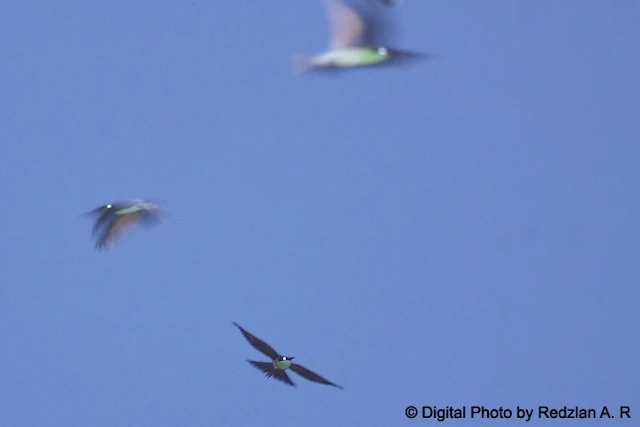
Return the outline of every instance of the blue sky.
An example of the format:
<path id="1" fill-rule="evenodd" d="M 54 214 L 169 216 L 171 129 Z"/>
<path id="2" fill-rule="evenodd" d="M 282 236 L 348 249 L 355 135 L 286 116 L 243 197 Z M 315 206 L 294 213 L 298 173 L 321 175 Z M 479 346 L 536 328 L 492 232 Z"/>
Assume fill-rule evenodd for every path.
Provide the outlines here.
<path id="1" fill-rule="evenodd" d="M 436 422 L 404 418 L 406 405 L 510 407 L 630 405 L 639 412 L 638 259 L 640 92 L 640 5 L 633 1 L 409 1 L 392 13 L 402 29 L 393 45 L 438 55 L 438 59 L 402 68 L 361 70 L 334 75 L 293 76 L 290 55 L 318 52 L 326 45 L 327 25 L 321 2 L 132 1 L 74 2 L 6 2 L 0 14 L 0 121 L 0 184 L 4 202 L 0 219 L 0 424 L 13 427 L 264 426 L 385 426 Z M 160 227 L 134 233 L 109 253 L 96 253 L 90 238 L 91 222 L 77 215 L 112 200 L 156 197 L 166 202 L 170 216 Z M 344 391 L 316 384 L 292 374 L 297 389 L 262 377 L 245 359 L 264 360 L 231 324 L 232 320 L 328 379 L 344 386 Z M 564 425 L 562 420 L 535 420 L 532 425 Z M 456 424 L 483 425 L 482 421 L 468 419 Z"/>

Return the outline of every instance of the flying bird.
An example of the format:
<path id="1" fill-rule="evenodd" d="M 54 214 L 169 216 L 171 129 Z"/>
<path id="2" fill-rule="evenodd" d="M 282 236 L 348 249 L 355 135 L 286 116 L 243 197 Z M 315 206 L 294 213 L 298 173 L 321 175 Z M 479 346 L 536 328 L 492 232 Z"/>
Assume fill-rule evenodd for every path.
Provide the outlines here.
<path id="1" fill-rule="evenodd" d="M 287 374 L 285 370 L 290 369 L 310 381 L 333 386 L 342 389 L 343 387 L 333 383 L 300 365 L 293 363 L 293 357 L 279 355 L 273 348 L 263 341 L 248 332 L 235 322 L 232 323 L 237 327 L 252 346 L 270 358 L 272 362 L 263 362 L 246 360 L 251 364 L 265 373 L 265 377 L 273 377 L 291 386 L 296 387 Z"/>
<path id="2" fill-rule="evenodd" d="M 131 231 L 134 226 L 139 225 L 145 225 L 149 227 L 161 222 L 164 216 L 162 208 L 154 202 L 137 199 L 133 200 L 116 202 L 104 205 L 84 214 L 96 217 L 92 232 L 92 236 L 96 241 L 96 249 L 100 251 L 112 246 L 125 235 Z"/>
<path id="3" fill-rule="evenodd" d="M 374 19 L 373 14 L 367 20 L 353 8 L 349 7 L 343 0 L 323 0 L 327 9 L 331 29 L 328 49 L 324 52 L 311 56 L 294 56 L 293 60 L 294 72 L 299 73 L 317 69 L 354 68 L 408 60 L 427 57 L 427 54 L 397 49 L 386 46 L 381 38 L 385 25 L 380 19 Z M 399 1 L 383 0 L 386 5 L 395 5 Z"/>

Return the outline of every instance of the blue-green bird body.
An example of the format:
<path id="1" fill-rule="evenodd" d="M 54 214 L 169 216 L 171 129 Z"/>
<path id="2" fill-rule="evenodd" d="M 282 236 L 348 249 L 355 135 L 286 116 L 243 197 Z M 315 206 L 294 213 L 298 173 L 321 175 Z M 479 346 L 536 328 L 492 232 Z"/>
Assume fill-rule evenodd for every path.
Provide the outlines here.
<path id="1" fill-rule="evenodd" d="M 299 69 L 327 67 L 348 68 L 363 67 L 380 64 L 389 61 L 393 60 L 419 56 L 422 54 L 379 47 L 353 47 L 329 51 L 313 56 L 307 57 L 298 60 L 302 61 Z"/>
<path id="2" fill-rule="evenodd" d="M 290 367 L 292 363 L 290 359 L 286 358 L 285 358 L 281 360 L 277 360 L 277 359 L 273 362 L 276 369 L 286 370 Z"/>
<path id="3" fill-rule="evenodd" d="M 320 67 L 325 66 L 332 66 L 344 68 L 372 65 L 388 60 L 388 54 L 384 48 L 379 49 L 366 47 L 354 47 L 330 51 L 307 58 L 309 62 L 312 66 Z"/>

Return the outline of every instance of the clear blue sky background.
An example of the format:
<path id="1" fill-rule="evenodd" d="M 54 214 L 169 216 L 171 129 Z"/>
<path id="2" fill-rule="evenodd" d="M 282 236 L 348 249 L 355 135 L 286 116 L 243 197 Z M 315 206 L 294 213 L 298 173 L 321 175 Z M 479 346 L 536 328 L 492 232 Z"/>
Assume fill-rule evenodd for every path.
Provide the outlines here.
<path id="1" fill-rule="evenodd" d="M 325 12 L 320 1 L 73 1 L 5 1 L 0 8 L 0 185 L 3 203 L 0 215 L 0 425 L 9 427 L 384 426 L 436 423 L 404 418 L 406 405 L 569 406 L 629 405 L 640 418 L 638 313 L 640 77 L 640 7 L 638 1 L 410 1 L 392 13 L 403 28 L 393 45 L 438 54 L 438 60 L 398 69 L 361 70 L 335 75 L 292 76 L 290 55 L 322 51 L 328 38 Z M 168 204 L 169 218 L 159 227 L 134 233 L 109 253 L 96 253 L 90 239 L 91 221 L 76 215 L 116 199 L 158 197 Z M 292 373 L 297 389 L 262 377 L 245 359 L 264 360 L 230 323 L 235 322 L 346 390 L 310 383 Z M 533 425 L 564 425 L 564 421 L 536 420 Z M 581 420 L 580 426 L 623 423 Z M 468 419 L 455 425 L 488 425 Z"/>

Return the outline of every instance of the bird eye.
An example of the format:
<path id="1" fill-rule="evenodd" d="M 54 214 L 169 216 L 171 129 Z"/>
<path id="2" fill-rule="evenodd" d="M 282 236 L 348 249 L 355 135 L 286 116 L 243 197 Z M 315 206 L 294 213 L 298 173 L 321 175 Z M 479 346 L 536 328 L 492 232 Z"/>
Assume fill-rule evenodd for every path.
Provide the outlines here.
<path id="1" fill-rule="evenodd" d="M 378 53 L 381 55 L 387 55 L 388 53 L 387 49 L 383 47 L 381 47 L 378 49 Z"/>
<path id="2" fill-rule="evenodd" d="M 105 207 L 108 209 L 109 209 L 113 206 L 110 204 L 109 204 Z"/>

